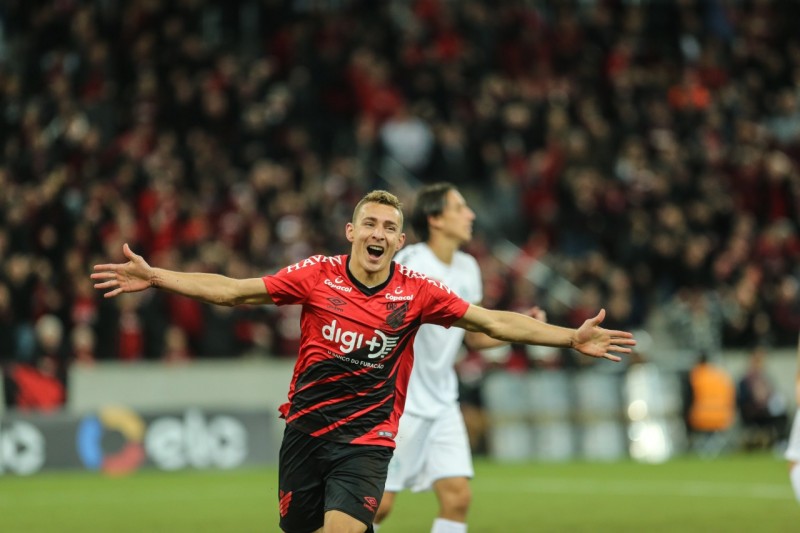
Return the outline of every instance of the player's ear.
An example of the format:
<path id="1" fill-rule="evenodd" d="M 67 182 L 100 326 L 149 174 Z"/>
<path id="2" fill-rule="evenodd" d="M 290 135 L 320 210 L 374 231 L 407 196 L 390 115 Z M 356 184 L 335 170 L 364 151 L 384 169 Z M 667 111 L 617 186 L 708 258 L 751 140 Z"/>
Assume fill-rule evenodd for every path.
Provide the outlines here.
<path id="1" fill-rule="evenodd" d="M 431 214 L 427 216 L 427 223 L 429 228 L 438 228 L 441 226 L 440 222 L 441 218 L 441 214 Z"/>
<path id="2" fill-rule="evenodd" d="M 348 222 L 346 225 L 346 237 L 348 241 L 352 243 L 354 240 L 354 227 L 352 223 Z"/>
<path id="3" fill-rule="evenodd" d="M 402 232 L 399 236 L 396 246 L 395 250 L 396 252 L 398 251 L 403 247 L 406 240 L 406 234 Z"/>

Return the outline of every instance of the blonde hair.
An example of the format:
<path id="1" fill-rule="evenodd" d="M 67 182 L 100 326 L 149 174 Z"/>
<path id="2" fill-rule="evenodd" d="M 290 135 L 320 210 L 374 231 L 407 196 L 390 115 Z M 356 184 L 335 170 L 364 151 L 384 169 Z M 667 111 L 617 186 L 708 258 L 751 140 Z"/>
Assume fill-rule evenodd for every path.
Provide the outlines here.
<path id="1" fill-rule="evenodd" d="M 393 207 L 397 210 L 400 216 L 400 225 L 402 228 L 403 222 L 403 207 L 402 203 L 397 196 L 384 190 L 373 190 L 364 196 L 357 204 L 354 209 L 352 220 L 355 223 L 358 214 L 363 205 L 370 203 L 376 203 Z"/>

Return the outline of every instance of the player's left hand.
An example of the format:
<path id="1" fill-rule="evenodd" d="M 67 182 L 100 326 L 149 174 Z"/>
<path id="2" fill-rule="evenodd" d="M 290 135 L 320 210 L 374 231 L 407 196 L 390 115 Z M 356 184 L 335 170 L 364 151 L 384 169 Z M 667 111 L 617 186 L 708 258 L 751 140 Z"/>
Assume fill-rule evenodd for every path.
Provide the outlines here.
<path id="1" fill-rule="evenodd" d="M 627 354 L 632 351 L 630 347 L 635 346 L 636 342 L 630 332 L 603 329 L 599 325 L 605 317 L 605 310 L 601 309 L 595 317 L 586 320 L 576 331 L 573 341 L 573 348 L 585 355 L 598 358 L 603 358 L 615 361 L 621 361 L 621 357 L 611 352 Z"/>

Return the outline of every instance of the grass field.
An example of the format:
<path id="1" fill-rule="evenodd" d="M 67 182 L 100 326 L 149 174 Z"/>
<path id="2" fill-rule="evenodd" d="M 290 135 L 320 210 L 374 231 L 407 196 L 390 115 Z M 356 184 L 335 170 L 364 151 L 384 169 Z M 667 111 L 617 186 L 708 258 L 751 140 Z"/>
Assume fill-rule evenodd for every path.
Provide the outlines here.
<path id="1" fill-rule="evenodd" d="M 469 533 L 544 532 L 800 532 L 800 507 L 793 498 L 784 461 L 771 455 L 753 455 L 723 457 L 712 461 L 692 458 L 678 459 L 662 465 L 644 465 L 631 462 L 613 463 L 523 464 L 503 465 L 479 460 L 473 485 L 474 501 L 470 518 Z M 57 473 L 25 478 L 0 476 L 0 533 L 133 532 L 277 532 L 276 472 L 272 468 L 229 472 L 218 471 L 167 473 L 147 471 L 123 478 L 110 478 L 84 473 Z M 432 493 L 400 494 L 394 514 L 385 524 L 380 533 L 428 532 L 436 507 Z"/>

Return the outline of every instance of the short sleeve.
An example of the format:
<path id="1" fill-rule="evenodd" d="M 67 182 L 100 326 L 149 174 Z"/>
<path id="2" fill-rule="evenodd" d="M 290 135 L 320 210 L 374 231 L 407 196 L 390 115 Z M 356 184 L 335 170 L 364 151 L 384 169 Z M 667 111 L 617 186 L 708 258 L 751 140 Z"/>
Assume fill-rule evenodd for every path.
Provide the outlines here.
<path id="1" fill-rule="evenodd" d="M 305 267 L 298 267 L 300 263 L 283 268 L 275 274 L 261 277 L 270 296 L 276 305 L 303 304 L 317 283 L 321 270 L 319 263 Z"/>
<path id="2" fill-rule="evenodd" d="M 450 327 L 452 323 L 463 317 L 469 307 L 470 303 L 458 296 L 443 283 L 430 279 L 425 280 L 426 289 L 424 292 L 424 302 L 422 318 L 423 323 L 429 323 L 439 325 L 445 327 Z"/>

